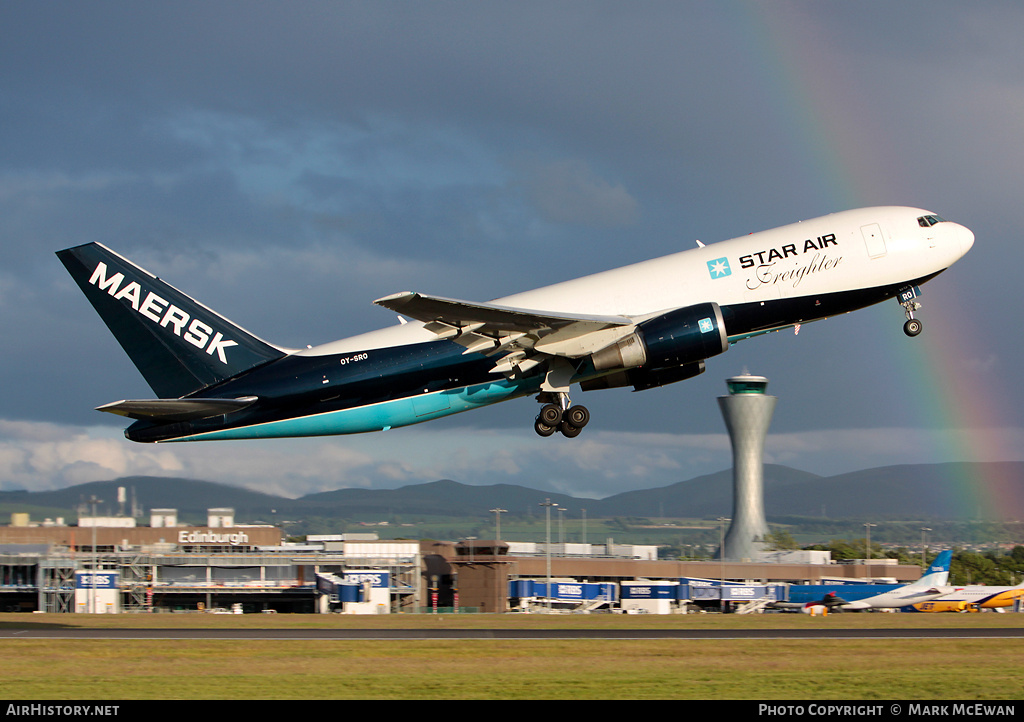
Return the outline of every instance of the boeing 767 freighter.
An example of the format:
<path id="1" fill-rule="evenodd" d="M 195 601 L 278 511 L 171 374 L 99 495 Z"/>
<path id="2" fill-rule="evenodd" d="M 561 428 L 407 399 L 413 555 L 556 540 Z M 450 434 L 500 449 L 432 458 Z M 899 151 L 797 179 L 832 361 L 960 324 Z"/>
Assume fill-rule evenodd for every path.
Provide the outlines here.
<path id="1" fill-rule="evenodd" d="M 919 286 L 948 268 L 973 246 L 973 232 L 925 210 L 905 207 L 875 207 L 846 211 L 692 249 L 484 303 L 476 303 L 411 292 L 396 293 L 374 302 L 412 321 L 311 348 L 286 349 L 260 339 L 102 245 L 93 242 L 56 253 L 159 398 L 113 402 L 98 409 L 136 420 L 124 433 L 129 440 L 147 442 L 316 436 L 376 431 L 409 425 L 519 397 L 534 396 L 542 405 L 533 425 L 539 435 L 577 436 L 591 418 L 586 408 L 569 401 L 573 384 L 584 390 L 624 387 L 645 391 L 702 374 L 706 361 L 740 340 L 896 299 L 906 311 L 905 333 L 913 337 L 922 331 L 917 317 Z"/>

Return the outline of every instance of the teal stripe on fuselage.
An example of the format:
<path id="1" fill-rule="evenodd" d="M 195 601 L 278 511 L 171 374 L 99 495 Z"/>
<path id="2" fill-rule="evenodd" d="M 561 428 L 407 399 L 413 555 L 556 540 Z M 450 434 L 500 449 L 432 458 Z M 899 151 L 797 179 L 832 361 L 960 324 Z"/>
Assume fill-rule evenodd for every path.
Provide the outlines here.
<path id="1" fill-rule="evenodd" d="M 476 385 L 387 401 L 365 406 L 242 427 L 226 429 L 172 439 L 167 441 L 231 440 L 300 437 L 363 433 L 410 425 L 477 408 L 538 392 L 542 376 L 517 381 L 502 379 Z"/>

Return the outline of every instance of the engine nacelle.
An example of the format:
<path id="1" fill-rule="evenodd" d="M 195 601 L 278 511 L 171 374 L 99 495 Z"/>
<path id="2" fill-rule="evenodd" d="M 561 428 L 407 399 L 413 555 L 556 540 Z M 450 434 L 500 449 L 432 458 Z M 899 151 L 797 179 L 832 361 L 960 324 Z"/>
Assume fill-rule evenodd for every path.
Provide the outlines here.
<path id="1" fill-rule="evenodd" d="M 581 390 L 588 391 L 632 386 L 635 392 L 662 386 L 695 377 L 705 371 L 705 365 L 703 361 L 676 367 L 648 370 L 641 368 L 636 368 L 612 373 L 593 379 L 581 382 Z"/>
<path id="2" fill-rule="evenodd" d="M 694 363 L 722 353 L 728 348 L 728 340 L 720 307 L 715 303 L 709 302 L 674 310 L 638 324 L 636 331 L 625 338 L 595 353 L 591 356 L 595 371 L 637 369 L 642 368 L 647 371 L 672 368 Z"/>
<path id="3" fill-rule="evenodd" d="M 613 372 L 580 383 L 584 391 L 631 386 L 637 391 L 658 387 L 697 376 L 705 371 L 704 359 L 723 353 L 728 347 L 728 340 L 721 310 L 718 304 L 709 302 L 675 310 L 640 323 L 634 333 L 591 356 L 594 370 Z"/>
<path id="4" fill-rule="evenodd" d="M 705 372 L 705 365 L 702 361 L 681 366 L 651 370 L 639 369 L 633 369 L 626 372 L 629 382 L 633 387 L 635 392 L 658 387 L 695 377 Z"/>

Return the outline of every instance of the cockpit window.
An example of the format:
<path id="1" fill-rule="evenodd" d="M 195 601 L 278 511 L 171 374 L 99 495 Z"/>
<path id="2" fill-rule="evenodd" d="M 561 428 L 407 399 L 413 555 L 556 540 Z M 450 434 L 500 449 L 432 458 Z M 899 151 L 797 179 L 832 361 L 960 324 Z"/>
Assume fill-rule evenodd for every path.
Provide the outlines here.
<path id="1" fill-rule="evenodd" d="M 917 218 L 918 222 L 920 226 L 926 228 L 934 225 L 941 222 L 945 222 L 946 220 L 936 215 L 927 215 Z"/>

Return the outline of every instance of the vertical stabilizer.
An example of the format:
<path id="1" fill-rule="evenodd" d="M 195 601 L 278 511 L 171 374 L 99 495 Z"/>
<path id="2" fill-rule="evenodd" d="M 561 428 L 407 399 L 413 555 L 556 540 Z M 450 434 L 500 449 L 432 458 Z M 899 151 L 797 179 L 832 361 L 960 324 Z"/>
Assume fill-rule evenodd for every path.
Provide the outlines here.
<path id="1" fill-rule="evenodd" d="M 285 351 L 259 339 L 195 300 L 100 244 L 92 243 L 56 252 L 59 258 L 159 398 L 176 398 L 190 394 L 285 355 Z"/>
<path id="2" fill-rule="evenodd" d="M 910 586 L 917 587 L 941 587 L 947 584 L 949 575 L 952 555 L 952 550 L 945 550 L 937 555 L 935 559 L 926 571 L 924 575 Z"/>

